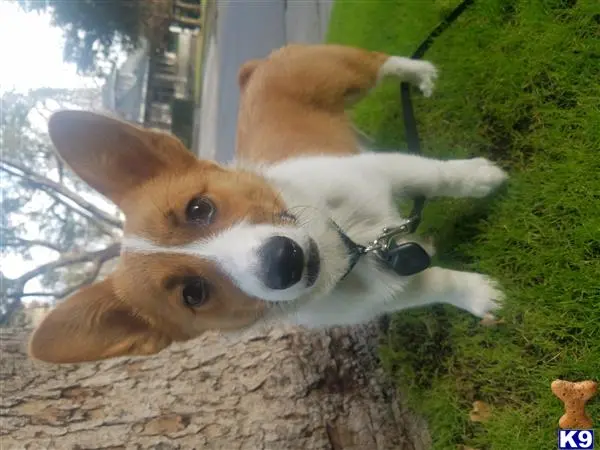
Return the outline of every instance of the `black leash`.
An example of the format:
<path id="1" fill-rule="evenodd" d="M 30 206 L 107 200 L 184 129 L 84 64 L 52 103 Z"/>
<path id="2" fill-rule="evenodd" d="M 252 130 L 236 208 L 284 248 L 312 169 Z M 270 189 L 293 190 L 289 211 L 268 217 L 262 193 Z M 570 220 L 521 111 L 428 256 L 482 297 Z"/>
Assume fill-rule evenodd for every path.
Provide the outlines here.
<path id="1" fill-rule="evenodd" d="M 414 233 L 422 220 L 422 214 L 426 199 L 422 195 L 413 199 L 413 208 L 406 222 L 398 226 L 384 229 L 380 235 L 366 246 L 355 243 L 336 225 L 341 238 L 346 246 L 351 257 L 349 266 L 342 279 L 347 276 L 363 255 L 370 253 L 375 254 L 383 265 L 390 269 L 400 276 L 410 276 L 427 269 L 431 263 L 431 259 L 428 253 L 416 242 L 408 242 L 398 243 L 396 238 L 402 235 Z M 401 98 L 408 150 L 414 154 L 421 154 L 420 141 L 410 94 L 410 85 L 404 81 L 401 85 Z M 411 59 L 420 59 L 432 44 L 434 40 L 456 20 L 475 0 L 463 0 L 432 32 L 421 44 L 412 56 Z"/>
<path id="2" fill-rule="evenodd" d="M 409 152 L 415 154 L 422 154 L 419 135 L 410 93 L 410 84 L 404 81 L 401 85 L 401 99 L 407 144 Z M 456 21 L 461 14 L 465 11 L 467 7 L 473 4 L 475 0 L 463 0 L 430 34 L 419 46 L 411 57 L 413 59 L 421 59 L 425 53 L 431 46 L 436 38 L 440 36 L 450 25 Z M 416 231 L 422 219 L 422 214 L 426 199 L 422 195 L 413 199 L 413 207 L 410 214 L 408 222 L 409 232 L 412 233 Z"/>

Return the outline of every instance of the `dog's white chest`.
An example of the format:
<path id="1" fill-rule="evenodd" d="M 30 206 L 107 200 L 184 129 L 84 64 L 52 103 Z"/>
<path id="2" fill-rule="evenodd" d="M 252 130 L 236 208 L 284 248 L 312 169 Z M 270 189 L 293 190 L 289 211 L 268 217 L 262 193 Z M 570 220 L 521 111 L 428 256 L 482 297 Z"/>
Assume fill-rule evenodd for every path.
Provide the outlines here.
<path id="1" fill-rule="evenodd" d="M 407 277 L 400 277 L 389 270 L 376 263 L 372 256 L 359 262 L 349 275 L 331 293 L 324 297 L 299 306 L 298 311 L 290 318 L 294 323 L 311 328 L 316 327 L 326 327 L 332 324 L 341 325 L 351 325 L 359 323 L 364 323 L 386 312 L 389 308 L 388 304 L 402 291 L 407 281 Z"/>
<path id="2" fill-rule="evenodd" d="M 290 160 L 270 169 L 268 175 L 280 189 L 286 203 L 294 207 L 310 207 L 330 217 L 344 229 L 351 237 L 359 242 L 365 243 L 375 238 L 384 226 L 396 224 L 401 220 L 393 203 L 389 183 L 383 180 L 368 176 L 358 168 L 344 164 L 346 157 L 314 157 L 310 158 Z"/>

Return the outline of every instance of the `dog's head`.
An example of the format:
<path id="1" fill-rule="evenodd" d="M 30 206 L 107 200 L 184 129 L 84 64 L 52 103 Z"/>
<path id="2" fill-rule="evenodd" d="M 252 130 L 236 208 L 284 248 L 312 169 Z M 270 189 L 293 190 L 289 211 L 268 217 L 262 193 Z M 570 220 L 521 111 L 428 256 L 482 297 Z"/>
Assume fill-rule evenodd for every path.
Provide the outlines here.
<path id="1" fill-rule="evenodd" d="M 88 286 L 63 301 L 45 318 L 31 338 L 30 355 L 37 359 L 57 363 L 88 361 L 127 355 L 146 355 L 158 352 L 173 342 L 191 339 L 208 330 L 240 330 L 282 313 L 292 313 L 295 306 L 332 290 L 350 264 L 348 248 L 326 218 L 321 219 L 303 210 L 292 212 L 277 190 L 258 174 L 224 168 L 212 162 L 199 160 L 171 135 L 142 129 L 102 115 L 77 111 L 63 111 L 53 114 L 49 124 L 50 136 L 60 155 L 75 172 L 94 189 L 116 203 L 126 216 L 120 261 L 114 272 L 104 280 Z"/>

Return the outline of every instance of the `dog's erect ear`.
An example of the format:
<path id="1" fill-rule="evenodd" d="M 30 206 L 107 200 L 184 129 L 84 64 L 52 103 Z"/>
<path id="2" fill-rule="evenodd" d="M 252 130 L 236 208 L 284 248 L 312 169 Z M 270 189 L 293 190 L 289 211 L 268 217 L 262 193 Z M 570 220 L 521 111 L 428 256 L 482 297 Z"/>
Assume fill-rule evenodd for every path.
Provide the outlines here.
<path id="1" fill-rule="evenodd" d="M 153 355 L 171 344 L 171 340 L 134 313 L 132 309 L 118 299 L 114 291 L 111 280 L 108 278 L 104 280 L 84 288 L 62 302 L 48 314 L 34 332 L 29 343 L 29 353 L 32 358 L 50 363 L 74 363 L 98 360 L 127 355 Z"/>
<path id="2" fill-rule="evenodd" d="M 194 164 L 196 158 L 176 137 L 163 133 L 143 129 L 107 116 L 90 112 L 71 110 L 55 112 L 51 117 L 48 124 L 50 137 L 58 152 L 75 173 L 96 190 L 118 204 L 126 193 L 157 175 L 172 170 L 184 170 Z"/>

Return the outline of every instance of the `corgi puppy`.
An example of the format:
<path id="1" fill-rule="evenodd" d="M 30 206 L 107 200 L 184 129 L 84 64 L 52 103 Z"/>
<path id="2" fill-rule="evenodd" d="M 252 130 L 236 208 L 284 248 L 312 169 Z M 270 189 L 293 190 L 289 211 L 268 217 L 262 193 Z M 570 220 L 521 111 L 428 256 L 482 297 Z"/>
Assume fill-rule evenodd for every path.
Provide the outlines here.
<path id="1" fill-rule="evenodd" d="M 31 336 L 29 349 L 31 357 L 56 364 L 91 361 L 127 355 L 153 355 L 176 341 L 190 340 L 209 330 L 234 331 L 281 323 L 313 328 L 364 323 L 386 313 L 437 303 L 449 303 L 481 318 L 498 307 L 502 294 L 494 281 L 481 274 L 432 267 L 412 276 L 400 276 L 383 266 L 376 256 L 368 253 L 357 261 L 349 242 L 365 245 L 379 236 L 383 227 L 404 223 L 396 207 L 397 198 L 418 196 L 483 197 L 495 190 L 508 176 L 486 158 L 446 161 L 399 153 L 378 153 L 361 150 L 345 109 L 386 78 L 411 82 L 429 97 L 436 78 L 436 68 L 428 62 L 336 45 L 289 45 L 274 52 L 265 59 L 248 61 L 238 72 L 241 94 L 235 163 L 229 167 L 196 158 L 178 139 L 168 134 L 142 129 L 114 118 L 84 111 L 59 111 L 49 121 L 49 134 L 61 158 L 91 187 L 117 204 L 126 216 L 120 261 L 113 274 L 76 292 L 51 311 Z"/>

